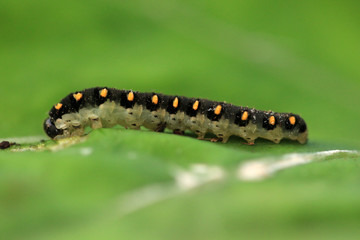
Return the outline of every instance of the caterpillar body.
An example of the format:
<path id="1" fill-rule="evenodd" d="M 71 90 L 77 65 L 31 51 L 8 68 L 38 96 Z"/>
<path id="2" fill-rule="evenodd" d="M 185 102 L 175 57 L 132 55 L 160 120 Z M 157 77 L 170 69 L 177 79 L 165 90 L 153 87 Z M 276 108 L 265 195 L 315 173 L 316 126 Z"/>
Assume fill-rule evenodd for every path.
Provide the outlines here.
<path id="1" fill-rule="evenodd" d="M 307 142 L 308 133 L 306 123 L 299 115 L 290 113 L 279 113 L 271 111 L 262 111 L 247 107 L 237 106 L 224 102 L 220 102 L 204 99 L 173 96 L 156 93 L 143 93 L 130 90 L 121 90 L 104 87 L 97 87 L 71 93 L 50 109 L 49 116 L 44 122 L 43 126 L 46 133 L 50 138 L 57 139 L 84 134 L 85 127 L 89 126 L 94 129 L 104 127 L 112 127 L 118 124 L 131 129 L 139 129 L 143 126 L 154 131 L 161 132 L 168 128 L 178 134 L 182 134 L 187 130 L 194 132 L 200 139 L 204 139 L 207 133 L 213 134 L 218 138 L 212 138 L 226 143 L 231 135 L 235 135 L 245 139 L 248 144 L 253 144 L 258 137 L 278 143 L 284 138 L 298 141 L 303 144 Z"/>

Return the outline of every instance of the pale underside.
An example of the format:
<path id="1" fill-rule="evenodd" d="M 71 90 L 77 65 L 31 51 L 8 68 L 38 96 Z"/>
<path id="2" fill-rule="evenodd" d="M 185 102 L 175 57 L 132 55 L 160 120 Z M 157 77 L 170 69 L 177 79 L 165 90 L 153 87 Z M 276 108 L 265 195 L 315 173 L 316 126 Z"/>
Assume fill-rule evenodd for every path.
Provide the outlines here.
<path id="1" fill-rule="evenodd" d="M 105 128 L 113 127 L 118 124 L 130 129 L 138 129 L 142 126 L 154 131 L 161 131 L 163 127 L 179 132 L 189 130 L 195 133 L 199 139 L 205 139 L 205 135 L 209 133 L 213 134 L 223 142 L 227 142 L 230 136 L 234 135 L 242 138 L 251 144 L 259 137 L 278 143 L 284 138 L 293 140 L 297 140 L 301 143 L 306 143 L 306 137 L 302 137 L 297 134 L 290 131 L 283 131 L 280 126 L 272 130 L 267 130 L 258 126 L 250 121 L 248 125 L 244 127 L 240 127 L 233 123 L 223 117 L 218 121 L 212 121 L 203 114 L 199 113 L 194 117 L 189 117 L 183 112 L 179 111 L 175 114 L 170 114 L 164 109 L 159 108 L 157 111 L 149 111 L 141 105 L 136 104 L 131 108 L 125 108 L 113 101 L 109 100 L 98 107 L 88 107 L 80 109 L 79 112 L 73 113 L 65 114 L 55 122 L 56 128 L 64 130 L 63 134 L 56 137 L 55 139 L 73 136 L 83 135 L 86 127 L 89 126 L 94 129 L 106 127 Z"/>

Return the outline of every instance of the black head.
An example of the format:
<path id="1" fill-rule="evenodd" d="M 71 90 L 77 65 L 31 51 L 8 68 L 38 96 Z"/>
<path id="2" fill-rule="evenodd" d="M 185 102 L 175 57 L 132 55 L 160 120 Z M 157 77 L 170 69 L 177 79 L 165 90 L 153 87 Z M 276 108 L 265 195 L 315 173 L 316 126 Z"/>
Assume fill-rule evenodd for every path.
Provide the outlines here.
<path id="1" fill-rule="evenodd" d="M 54 138 L 59 135 L 61 135 L 63 134 L 63 130 L 61 129 L 57 129 L 53 122 L 54 121 L 50 118 L 47 118 L 44 122 L 43 126 L 44 130 L 46 133 L 50 138 Z"/>

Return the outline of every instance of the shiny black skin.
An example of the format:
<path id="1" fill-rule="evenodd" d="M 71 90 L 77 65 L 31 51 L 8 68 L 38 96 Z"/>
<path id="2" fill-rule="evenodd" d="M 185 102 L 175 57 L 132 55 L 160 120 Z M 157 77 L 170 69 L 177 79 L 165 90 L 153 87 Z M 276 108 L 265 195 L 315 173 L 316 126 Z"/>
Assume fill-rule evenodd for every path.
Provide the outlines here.
<path id="1" fill-rule="evenodd" d="M 63 134 L 63 130 L 59 129 L 57 129 L 52 120 L 50 119 L 52 118 L 48 118 L 44 120 L 43 126 L 44 130 L 49 137 L 52 138 L 57 137 L 55 136 Z"/>

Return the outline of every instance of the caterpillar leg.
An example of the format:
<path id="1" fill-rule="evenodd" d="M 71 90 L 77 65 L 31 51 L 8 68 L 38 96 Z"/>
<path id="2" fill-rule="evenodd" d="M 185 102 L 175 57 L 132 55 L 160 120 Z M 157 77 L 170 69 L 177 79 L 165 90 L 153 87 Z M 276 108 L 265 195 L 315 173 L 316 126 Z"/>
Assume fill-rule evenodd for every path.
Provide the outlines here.
<path id="1" fill-rule="evenodd" d="M 218 136 L 214 138 L 211 138 L 210 141 L 212 142 L 219 142 L 224 143 L 228 142 L 230 136 L 226 136 L 220 135 L 222 136 Z"/>
<path id="2" fill-rule="evenodd" d="M 197 137 L 198 140 L 202 140 L 206 141 L 217 142 L 218 140 L 218 138 L 209 138 L 201 137 Z"/>
<path id="3" fill-rule="evenodd" d="M 174 131 L 173 129 L 173 133 L 177 135 L 184 135 L 185 133 L 186 132 L 176 129 Z"/>
<path id="4" fill-rule="evenodd" d="M 223 138 L 219 138 L 217 137 L 209 138 L 199 137 L 196 139 L 203 140 L 213 142 L 223 142 Z"/>
<path id="5" fill-rule="evenodd" d="M 210 141 L 213 142 L 220 142 L 221 141 L 222 143 L 223 139 L 222 138 L 214 137 L 216 138 L 211 138 Z"/>
<path id="6" fill-rule="evenodd" d="M 95 129 L 102 128 L 102 124 L 99 118 L 91 118 L 90 121 L 91 121 L 90 125 L 92 129 Z"/>
<path id="7" fill-rule="evenodd" d="M 196 130 L 194 131 L 197 136 L 197 139 L 202 140 L 204 140 L 206 132 L 201 132 L 200 130 Z"/>
<path id="8" fill-rule="evenodd" d="M 280 143 L 281 139 L 273 139 L 272 141 L 277 144 Z"/>
<path id="9" fill-rule="evenodd" d="M 246 138 L 245 140 L 247 141 L 242 144 L 249 145 L 254 145 L 255 143 L 255 139 L 253 138 Z"/>
<path id="10" fill-rule="evenodd" d="M 223 143 L 227 143 L 230 137 L 231 136 L 222 136 L 218 138 L 222 140 L 220 141 Z"/>
<path id="11" fill-rule="evenodd" d="M 166 123 L 160 123 L 156 128 L 154 131 L 157 132 L 164 132 L 164 131 L 166 127 Z"/>

